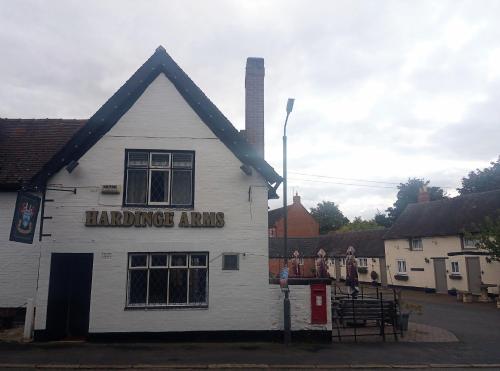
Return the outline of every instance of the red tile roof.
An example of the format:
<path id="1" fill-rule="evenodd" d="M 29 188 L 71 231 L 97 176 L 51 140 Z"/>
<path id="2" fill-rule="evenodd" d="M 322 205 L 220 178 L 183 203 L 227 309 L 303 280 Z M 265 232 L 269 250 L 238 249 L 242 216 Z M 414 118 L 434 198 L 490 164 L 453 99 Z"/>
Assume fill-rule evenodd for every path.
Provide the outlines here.
<path id="1" fill-rule="evenodd" d="M 0 189 L 7 190 L 18 190 L 21 181 L 28 181 L 60 150 L 81 127 L 85 124 L 87 120 L 65 119 L 6 119 L 0 118 Z"/>

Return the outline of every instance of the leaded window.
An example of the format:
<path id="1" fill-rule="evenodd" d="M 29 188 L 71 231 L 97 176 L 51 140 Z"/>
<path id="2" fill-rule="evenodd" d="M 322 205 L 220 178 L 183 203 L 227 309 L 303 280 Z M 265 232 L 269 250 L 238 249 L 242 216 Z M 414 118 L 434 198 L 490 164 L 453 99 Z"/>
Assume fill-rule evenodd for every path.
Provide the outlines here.
<path id="1" fill-rule="evenodd" d="M 127 206 L 148 206 L 192 207 L 193 203 L 193 184 L 194 152 L 183 151 L 135 150 L 126 150 L 125 189 L 124 204 Z"/>
<path id="2" fill-rule="evenodd" d="M 130 253 L 128 259 L 128 283 L 127 306 L 132 307 L 164 307 L 187 306 L 206 306 L 208 291 L 208 253 L 168 253 L 156 252 L 154 253 Z"/>

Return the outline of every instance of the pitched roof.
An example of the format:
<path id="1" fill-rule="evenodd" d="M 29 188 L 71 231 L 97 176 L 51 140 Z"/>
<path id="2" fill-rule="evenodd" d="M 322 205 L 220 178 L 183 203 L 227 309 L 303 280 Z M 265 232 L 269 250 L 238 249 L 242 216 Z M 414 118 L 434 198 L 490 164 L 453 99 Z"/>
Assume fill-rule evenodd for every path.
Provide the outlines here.
<path id="1" fill-rule="evenodd" d="M 319 249 L 324 249 L 329 257 L 341 257 L 345 256 L 348 246 L 353 246 L 356 251 L 356 256 L 361 257 L 381 257 L 385 256 L 383 237 L 387 230 L 383 229 L 370 230 L 347 232 L 341 232 L 329 235 L 305 238 L 288 238 L 288 249 L 290 258 L 295 250 L 298 250 L 302 257 L 316 257 Z M 284 238 L 269 238 L 269 258 L 278 258 L 284 256 Z"/>
<path id="2" fill-rule="evenodd" d="M 94 114 L 65 147 L 61 149 L 37 175 L 36 182 L 43 185 L 51 175 L 73 160 L 77 160 L 82 156 L 103 136 L 108 132 L 129 109 L 160 73 L 164 73 L 191 107 L 201 119 L 241 162 L 253 166 L 276 190 L 282 179 L 275 171 L 253 148 L 231 123 L 166 52 L 160 45 L 155 52 L 109 100 Z M 276 192 L 271 191 L 270 195 Z"/>
<path id="3" fill-rule="evenodd" d="M 477 225 L 481 223 L 486 216 L 495 217 L 500 211 L 500 189 L 487 192 L 469 194 L 453 198 L 429 202 L 409 204 L 383 238 L 388 239 L 457 235 L 463 233 L 466 229 L 472 232 L 477 231 Z"/>
<path id="4" fill-rule="evenodd" d="M 284 217 L 284 207 L 280 207 L 282 208 L 279 208 L 268 211 L 268 225 L 269 227 L 273 227 L 280 219 Z M 292 206 L 288 204 L 287 209 L 288 209 Z"/>
<path id="5" fill-rule="evenodd" d="M 68 141 L 84 124 L 87 120 L 47 119 L 12 119 L 0 118 L 0 189 L 14 191 L 19 189 L 22 181 L 29 182 L 33 176 L 39 172 L 42 168 Z"/>

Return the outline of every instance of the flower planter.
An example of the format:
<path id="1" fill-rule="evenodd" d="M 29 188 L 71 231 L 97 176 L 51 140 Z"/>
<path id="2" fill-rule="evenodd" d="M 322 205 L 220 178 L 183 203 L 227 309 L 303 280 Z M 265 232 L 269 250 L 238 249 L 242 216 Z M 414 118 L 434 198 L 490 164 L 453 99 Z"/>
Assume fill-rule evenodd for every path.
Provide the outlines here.
<path id="1" fill-rule="evenodd" d="M 395 280 L 404 281 L 408 281 L 409 278 L 408 275 L 397 274 L 394 276 Z"/>
<path id="2" fill-rule="evenodd" d="M 368 271 L 367 267 L 358 267 L 357 270 L 359 274 L 364 274 L 368 273 Z"/>
<path id="3" fill-rule="evenodd" d="M 448 277 L 453 280 L 461 280 L 462 278 L 463 277 L 459 274 L 449 274 L 449 276 Z"/>

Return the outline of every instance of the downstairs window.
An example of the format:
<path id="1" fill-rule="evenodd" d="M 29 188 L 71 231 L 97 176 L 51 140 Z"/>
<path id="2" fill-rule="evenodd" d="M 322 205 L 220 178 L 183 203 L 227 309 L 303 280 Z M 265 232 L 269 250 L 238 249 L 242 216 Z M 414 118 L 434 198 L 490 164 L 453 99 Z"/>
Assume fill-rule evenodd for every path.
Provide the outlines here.
<path id="1" fill-rule="evenodd" d="M 207 306 L 208 286 L 208 253 L 155 253 L 130 253 L 128 259 L 128 278 L 127 307 L 160 307 L 193 306 Z"/>

